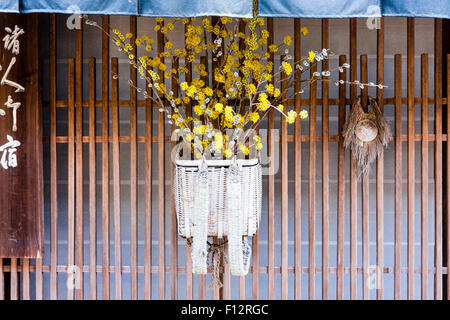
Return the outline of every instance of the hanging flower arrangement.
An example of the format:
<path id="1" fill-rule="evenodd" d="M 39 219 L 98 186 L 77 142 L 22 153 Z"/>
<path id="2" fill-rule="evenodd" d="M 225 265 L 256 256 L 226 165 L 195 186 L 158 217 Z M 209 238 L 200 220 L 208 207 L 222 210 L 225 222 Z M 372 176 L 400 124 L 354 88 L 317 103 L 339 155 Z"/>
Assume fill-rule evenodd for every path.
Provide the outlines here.
<path id="1" fill-rule="evenodd" d="M 333 71 L 345 72 L 350 66 L 346 63 L 333 69 L 314 72 L 311 76 L 301 80 L 301 90 L 293 92 L 295 81 L 319 62 L 334 54 L 329 48 L 310 50 L 306 56 L 294 62 L 291 52 L 292 37 L 285 36 L 282 43 L 272 44 L 272 36 L 266 28 L 264 18 L 236 19 L 222 17 L 212 24 L 210 19 L 182 18 L 156 18 L 155 31 L 159 34 L 156 40 L 147 36 L 136 37 L 132 33 L 123 34 L 118 29 L 103 30 L 138 71 L 141 78 L 151 90 L 141 88 L 130 80 L 124 79 L 147 99 L 153 100 L 159 107 L 160 112 L 165 113 L 168 123 L 175 126 L 174 132 L 182 141 L 184 160 L 177 159 L 174 181 L 174 188 L 179 234 L 187 238 L 190 245 L 194 273 L 203 274 L 207 272 L 208 253 L 221 254 L 214 245 L 207 249 L 208 237 L 228 237 L 228 258 L 232 275 L 247 275 L 251 250 L 246 238 L 257 232 L 261 211 L 261 169 L 257 154 L 263 147 L 260 136 L 256 134 L 256 130 L 270 111 L 277 112 L 290 124 L 308 117 L 308 111 L 302 110 L 298 113 L 287 102 L 288 96 L 301 94 L 311 83 L 318 81 L 330 81 L 337 85 L 351 84 L 384 88 L 383 84 L 363 83 L 329 79 Z M 184 33 L 185 41 L 183 47 L 177 47 L 172 39 L 178 30 Z M 275 69 L 273 59 L 274 53 L 283 54 L 279 68 Z M 101 28 L 95 22 L 84 16 L 86 23 Z M 297 31 L 305 36 L 309 30 L 304 27 Z M 179 66 L 178 61 L 185 61 L 185 66 Z M 114 78 L 122 78 L 115 73 Z"/>

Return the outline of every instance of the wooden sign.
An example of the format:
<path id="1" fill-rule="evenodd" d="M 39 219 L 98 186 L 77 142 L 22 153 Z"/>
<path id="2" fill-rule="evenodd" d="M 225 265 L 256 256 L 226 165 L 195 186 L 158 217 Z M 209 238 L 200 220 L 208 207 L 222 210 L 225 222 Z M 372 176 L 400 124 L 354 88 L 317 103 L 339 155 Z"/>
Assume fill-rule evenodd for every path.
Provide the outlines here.
<path id="1" fill-rule="evenodd" d="M 0 14 L 0 257 L 39 257 L 43 255 L 43 202 L 42 129 L 39 84 L 39 44 L 38 21 L 38 15 Z"/>

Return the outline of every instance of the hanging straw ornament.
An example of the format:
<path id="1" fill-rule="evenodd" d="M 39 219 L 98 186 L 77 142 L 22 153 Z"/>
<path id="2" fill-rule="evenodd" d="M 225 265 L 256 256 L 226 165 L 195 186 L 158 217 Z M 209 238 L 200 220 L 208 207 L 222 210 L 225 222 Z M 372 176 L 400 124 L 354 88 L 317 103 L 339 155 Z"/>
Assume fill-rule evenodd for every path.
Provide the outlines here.
<path id="1" fill-rule="evenodd" d="M 392 133 L 389 125 L 374 98 L 369 97 L 370 110 L 366 112 L 362 109 L 359 97 L 354 104 L 344 125 L 342 135 L 344 139 L 344 148 L 350 147 L 353 155 L 362 174 L 366 173 L 370 168 L 370 164 L 379 156 L 392 138 Z"/>

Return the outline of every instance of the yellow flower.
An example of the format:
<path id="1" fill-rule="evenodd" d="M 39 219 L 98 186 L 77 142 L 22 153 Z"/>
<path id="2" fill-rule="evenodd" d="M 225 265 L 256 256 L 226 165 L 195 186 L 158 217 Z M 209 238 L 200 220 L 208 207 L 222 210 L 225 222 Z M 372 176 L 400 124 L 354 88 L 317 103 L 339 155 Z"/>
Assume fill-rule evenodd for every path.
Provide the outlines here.
<path id="1" fill-rule="evenodd" d="M 223 110 L 223 104 L 221 103 L 216 103 L 214 107 L 216 112 L 221 113 Z"/>
<path id="2" fill-rule="evenodd" d="M 292 110 L 287 113 L 286 121 L 290 124 L 293 124 L 291 123 L 295 122 L 295 117 L 296 119 L 297 113 L 293 110 Z"/>
<path id="3" fill-rule="evenodd" d="M 266 73 L 265 75 L 264 73 L 264 80 L 269 81 L 271 81 L 272 77 L 273 77 L 270 73 Z"/>
<path id="4" fill-rule="evenodd" d="M 117 46 L 120 46 L 121 42 L 120 40 L 116 40 L 115 43 Z"/>
<path id="5" fill-rule="evenodd" d="M 219 72 L 215 72 L 215 80 L 218 82 L 223 83 L 225 79 L 225 76 Z"/>
<path id="6" fill-rule="evenodd" d="M 195 86 L 192 85 L 190 86 L 186 89 L 186 95 L 190 97 L 193 97 L 195 93 L 197 90 Z"/>
<path id="7" fill-rule="evenodd" d="M 203 115 L 205 112 L 205 110 L 199 107 L 201 106 L 197 105 L 195 106 L 194 107 L 194 112 L 199 116 Z"/>
<path id="8" fill-rule="evenodd" d="M 140 38 L 136 38 L 135 42 L 137 46 L 140 46 L 142 42 L 142 39 Z"/>
<path id="9" fill-rule="evenodd" d="M 277 107 L 278 110 L 282 112 L 283 112 L 284 106 L 281 104 L 280 103 Z"/>
<path id="10" fill-rule="evenodd" d="M 273 44 L 269 46 L 269 51 L 272 52 L 277 52 L 278 50 L 278 46 L 274 44 Z"/>
<path id="11" fill-rule="evenodd" d="M 214 94 L 213 90 L 209 87 L 207 87 L 203 89 L 203 92 L 208 96 L 212 96 Z"/>
<path id="12" fill-rule="evenodd" d="M 249 155 L 249 148 L 247 146 L 243 145 L 241 145 L 239 149 L 240 149 L 241 152 L 245 155 Z"/>
<path id="13" fill-rule="evenodd" d="M 173 30 L 174 28 L 174 24 L 173 23 L 169 23 L 168 22 L 167 27 L 169 30 Z"/>
<path id="14" fill-rule="evenodd" d="M 301 110 L 299 115 L 301 119 L 306 119 L 308 116 L 308 111 L 306 110 Z"/>
<path id="15" fill-rule="evenodd" d="M 249 112 L 249 116 L 250 122 L 251 120 L 254 124 L 255 123 L 259 120 L 260 116 L 258 112 L 251 112 L 250 114 Z"/>
<path id="16" fill-rule="evenodd" d="M 164 18 L 162 17 L 158 17 L 154 20 L 156 20 L 156 22 L 163 22 L 164 20 Z"/>
<path id="17" fill-rule="evenodd" d="M 162 28 L 161 27 L 159 24 L 154 27 L 154 31 L 158 31 Z"/>
<path id="18" fill-rule="evenodd" d="M 228 106 L 226 106 L 225 109 L 225 114 L 228 115 L 232 115 L 233 111 L 232 107 Z"/>
<path id="19" fill-rule="evenodd" d="M 133 36 L 133 34 L 131 33 L 126 33 L 126 38 L 132 38 Z"/>
<path id="20" fill-rule="evenodd" d="M 287 75 L 290 75 L 292 72 L 292 66 L 288 63 L 284 61 L 283 60 L 282 65 L 284 70 Z"/>
<path id="21" fill-rule="evenodd" d="M 249 84 L 248 86 L 247 84 L 247 89 L 248 93 L 252 95 L 256 93 L 256 86 L 253 84 Z"/>
<path id="22" fill-rule="evenodd" d="M 152 50 L 152 46 L 150 45 L 148 45 L 145 47 L 146 51 L 151 51 Z"/>
<path id="23" fill-rule="evenodd" d="M 315 52 L 311 51 L 309 51 L 309 53 L 308 60 L 312 62 L 314 61 L 316 55 Z"/>
<path id="24" fill-rule="evenodd" d="M 232 156 L 232 152 L 231 149 L 227 148 L 229 149 L 225 149 L 223 152 L 223 153 L 225 157 L 225 158 L 229 158 Z"/>
<path id="25" fill-rule="evenodd" d="M 280 94 L 280 90 L 277 88 L 275 88 L 274 91 L 273 95 L 275 96 L 273 97 L 278 97 Z"/>
<path id="26" fill-rule="evenodd" d="M 180 85 L 181 88 L 184 92 L 189 86 L 187 82 L 186 82 L 182 82 Z"/>
<path id="27" fill-rule="evenodd" d="M 288 35 L 289 36 L 285 36 L 283 41 L 284 41 L 285 44 L 289 46 L 291 44 L 292 40 L 292 38 Z"/>
<path id="28" fill-rule="evenodd" d="M 183 18 L 182 21 L 183 24 L 185 24 L 189 23 L 189 18 Z"/>
<path id="29" fill-rule="evenodd" d="M 161 63 L 159 64 L 159 68 L 161 71 L 165 71 L 167 67 L 165 64 Z"/>
<path id="30" fill-rule="evenodd" d="M 302 33 L 303 33 L 304 36 L 308 34 L 309 31 L 308 30 L 306 27 L 302 27 L 300 31 Z"/>
<path id="31" fill-rule="evenodd" d="M 171 49 L 173 47 L 173 43 L 169 41 L 165 43 L 165 47 L 168 49 Z"/>
<path id="32" fill-rule="evenodd" d="M 265 87 L 265 88 L 267 92 L 268 93 L 272 95 L 274 91 L 274 87 L 273 84 L 267 84 Z"/>

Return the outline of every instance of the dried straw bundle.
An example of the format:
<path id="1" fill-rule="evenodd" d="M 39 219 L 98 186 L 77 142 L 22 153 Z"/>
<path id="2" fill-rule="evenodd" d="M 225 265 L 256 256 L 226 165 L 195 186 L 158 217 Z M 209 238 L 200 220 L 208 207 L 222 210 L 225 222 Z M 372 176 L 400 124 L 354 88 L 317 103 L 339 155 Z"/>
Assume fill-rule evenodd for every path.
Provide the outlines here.
<path id="1" fill-rule="evenodd" d="M 363 174 L 370 169 L 370 165 L 375 159 L 383 151 L 383 147 L 386 147 L 392 137 L 390 126 L 380 109 L 375 99 L 369 97 L 370 110 L 366 113 L 361 106 L 359 97 L 354 104 L 344 125 L 342 135 L 344 139 L 344 148 L 350 147 L 353 155 L 357 161 L 357 164 Z"/>

